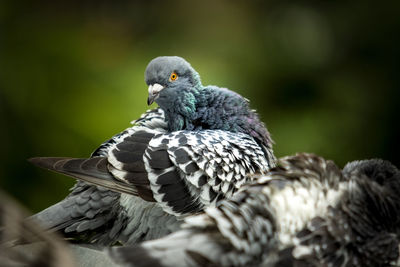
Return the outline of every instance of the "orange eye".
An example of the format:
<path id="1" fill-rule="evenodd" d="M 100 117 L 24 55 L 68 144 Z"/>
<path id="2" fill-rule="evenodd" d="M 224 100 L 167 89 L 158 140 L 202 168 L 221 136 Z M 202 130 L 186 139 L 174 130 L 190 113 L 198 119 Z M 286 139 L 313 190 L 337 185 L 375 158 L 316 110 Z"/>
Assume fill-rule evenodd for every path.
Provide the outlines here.
<path id="1" fill-rule="evenodd" d="M 174 72 L 170 75 L 170 81 L 174 81 L 178 79 L 178 75 Z"/>

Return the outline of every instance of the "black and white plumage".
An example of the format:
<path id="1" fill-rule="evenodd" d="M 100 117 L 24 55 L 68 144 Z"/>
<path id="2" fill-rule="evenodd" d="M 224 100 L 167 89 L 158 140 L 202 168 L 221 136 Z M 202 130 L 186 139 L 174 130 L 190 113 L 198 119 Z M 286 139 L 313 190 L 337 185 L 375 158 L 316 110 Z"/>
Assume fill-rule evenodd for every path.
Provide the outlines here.
<path id="1" fill-rule="evenodd" d="M 66 199 L 34 216 L 39 220 L 47 224 L 49 228 L 63 230 L 69 235 L 83 239 L 87 242 L 111 245 L 117 241 L 129 244 L 162 236 L 177 229 L 180 224 L 179 218 L 186 215 L 196 213 L 224 198 L 229 197 L 251 178 L 245 174 L 264 173 L 275 165 L 269 133 L 254 111 L 249 108 L 247 100 L 230 90 L 213 86 L 203 86 L 197 73 L 184 59 L 177 57 L 159 57 L 150 62 L 146 70 L 146 82 L 149 86 L 149 103 L 155 100 L 161 107 L 147 112 L 129 128 L 103 144 L 87 159 L 61 158 L 34 158 L 29 161 L 39 166 L 77 178 L 85 182 L 78 182 Z"/>
<path id="2" fill-rule="evenodd" d="M 207 208 L 204 214 L 187 217 L 181 230 L 157 240 L 147 241 L 135 247 L 114 248 L 109 251 L 117 263 L 130 266 L 389 266 L 399 264 L 399 244 L 400 216 L 398 211 L 400 206 L 400 171 L 388 162 L 380 160 L 370 160 L 351 162 L 341 171 L 333 162 L 311 154 L 299 154 L 295 156 L 281 158 L 279 165 L 266 175 L 261 176 L 253 183 L 244 187 L 230 199 L 223 200 L 219 206 Z"/>
<path id="3" fill-rule="evenodd" d="M 354 161 L 345 166 L 342 173 L 347 185 L 338 203 L 329 207 L 325 216 L 319 216 L 312 219 L 303 230 L 298 233 L 295 240 L 296 246 L 288 249 L 292 251 L 292 262 L 294 266 L 352 266 L 400 266 L 399 252 L 400 244 L 400 194 L 400 170 L 389 162 L 379 159 L 371 159 L 373 160 Z"/>

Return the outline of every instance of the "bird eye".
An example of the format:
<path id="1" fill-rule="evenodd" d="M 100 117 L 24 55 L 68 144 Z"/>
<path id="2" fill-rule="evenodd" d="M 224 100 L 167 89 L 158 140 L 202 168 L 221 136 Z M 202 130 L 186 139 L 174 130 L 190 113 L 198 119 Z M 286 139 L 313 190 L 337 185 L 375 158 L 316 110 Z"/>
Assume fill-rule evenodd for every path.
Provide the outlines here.
<path id="1" fill-rule="evenodd" d="M 178 75 L 174 72 L 170 75 L 170 79 L 168 80 L 173 81 L 174 81 L 178 79 Z"/>

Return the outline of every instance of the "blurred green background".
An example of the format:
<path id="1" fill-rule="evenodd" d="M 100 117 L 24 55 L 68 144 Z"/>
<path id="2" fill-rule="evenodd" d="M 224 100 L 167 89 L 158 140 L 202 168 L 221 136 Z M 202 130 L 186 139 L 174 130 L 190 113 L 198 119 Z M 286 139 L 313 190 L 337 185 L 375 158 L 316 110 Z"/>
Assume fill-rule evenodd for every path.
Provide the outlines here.
<path id="1" fill-rule="evenodd" d="M 298 1 L 294 4 L 288 1 L 113 1 L 0 1 L 0 111 L 1 137 L 0 186 L 35 212 L 65 197 L 75 180 L 31 166 L 25 159 L 34 156 L 63 156 L 86 157 L 102 142 L 125 128 L 146 109 L 147 87 L 144 82 L 144 71 L 150 59 L 162 55 L 178 55 L 186 58 L 201 75 L 204 84 L 214 84 L 232 89 L 247 97 L 266 123 L 276 143 L 275 150 L 277 157 L 301 151 L 313 152 L 334 160 L 341 166 L 350 160 L 377 157 L 388 159 L 399 166 L 399 155 L 400 37 L 399 1 L 385 2 L 369 5 L 364 1 Z"/>

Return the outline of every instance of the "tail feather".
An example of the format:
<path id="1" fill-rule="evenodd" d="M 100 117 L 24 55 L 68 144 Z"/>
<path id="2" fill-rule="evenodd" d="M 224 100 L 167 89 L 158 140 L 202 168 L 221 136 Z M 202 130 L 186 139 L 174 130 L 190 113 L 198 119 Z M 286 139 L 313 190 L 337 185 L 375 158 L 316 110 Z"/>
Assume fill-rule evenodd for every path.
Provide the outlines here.
<path id="1" fill-rule="evenodd" d="M 107 165 L 108 162 L 106 157 L 80 158 L 55 157 L 37 157 L 31 158 L 28 161 L 37 166 L 73 177 L 95 185 L 102 186 L 114 191 L 138 196 L 138 190 L 133 186 L 122 182 L 115 179 L 113 175 L 109 171 Z"/>

